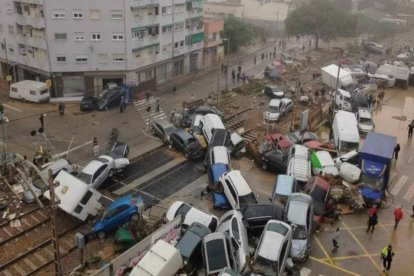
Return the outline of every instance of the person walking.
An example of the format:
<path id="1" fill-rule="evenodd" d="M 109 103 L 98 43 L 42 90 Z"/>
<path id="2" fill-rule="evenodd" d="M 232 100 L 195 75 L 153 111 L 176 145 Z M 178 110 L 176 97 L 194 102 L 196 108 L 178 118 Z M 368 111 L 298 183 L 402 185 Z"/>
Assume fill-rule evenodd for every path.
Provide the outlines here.
<path id="1" fill-rule="evenodd" d="M 236 77 L 234 68 L 231 73 L 233 84 L 235 83 L 235 79 Z"/>
<path id="2" fill-rule="evenodd" d="M 176 86 L 173 86 L 173 94 L 176 95 L 176 92 L 177 90 Z"/>
<path id="3" fill-rule="evenodd" d="M 371 110 L 373 98 L 372 94 L 369 94 L 367 98 L 369 110 L 370 108 Z"/>
<path id="4" fill-rule="evenodd" d="M 398 207 L 394 210 L 394 214 L 395 222 L 394 229 L 396 229 L 399 223 L 399 222 L 403 217 L 403 212 L 402 207 Z"/>
<path id="5" fill-rule="evenodd" d="M 65 106 L 63 102 L 60 102 L 59 104 L 59 108 L 58 106 L 60 116 L 64 115 Z"/>
<path id="6" fill-rule="evenodd" d="M 43 129 L 44 131 L 44 116 L 46 116 L 42 113 L 41 115 L 40 113 L 39 119 L 42 131 Z"/>
<path id="7" fill-rule="evenodd" d="M 374 206 L 370 208 L 368 212 L 368 227 L 366 231 L 367 234 L 371 229 L 371 233 L 373 233 L 376 225 L 378 221 L 378 218 L 376 206 Z"/>
<path id="8" fill-rule="evenodd" d="M 246 80 L 246 76 L 245 73 L 242 73 L 241 76 L 242 83 L 245 84 Z"/>
<path id="9" fill-rule="evenodd" d="M 240 64 L 238 67 L 238 72 L 241 73 L 242 68 Z"/>
<path id="10" fill-rule="evenodd" d="M 156 106 L 155 110 L 157 113 L 158 115 L 160 111 L 160 101 L 158 98 L 156 101 Z"/>
<path id="11" fill-rule="evenodd" d="M 120 102 L 120 113 L 123 113 L 124 111 L 124 98 L 122 95 Z"/>
<path id="12" fill-rule="evenodd" d="M 257 59 L 256 61 L 256 56 L 254 56 L 254 65 L 256 65 Z"/>
<path id="13" fill-rule="evenodd" d="M 394 157 L 396 161 L 398 159 L 398 155 L 400 150 L 400 146 L 399 143 L 397 143 L 394 149 Z"/>
<path id="14" fill-rule="evenodd" d="M 408 127 L 408 138 L 412 138 L 414 126 L 414 123 L 412 122 L 408 125 L 407 129 Z"/>
<path id="15" fill-rule="evenodd" d="M 384 247 L 381 252 L 381 257 L 383 261 L 383 271 L 389 271 L 391 267 L 392 260 L 395 253 L 392 248 L 392 245 L 387 245 L 389 246 Z"/>
<path id="16" fill-rule="evenodd" d="M 95 157 L 99 155 L 99 147 L 98 142 L 96 137 L 93 137 L 93 152 Z"/>
<path id="17" fill-rule="evenodd" d="M 336 252 L 339 247 L 338 245 L 338 241 L 340 232 L 339 226 L 333 233 L 332 237 L 332 241 L 333 245 L 332 253 Z"/>
<path id="18" fill-rule="evenodd" d="M 237 72 L 237 82 L 241 81 L 240 80 L 240 76 L 241 76 L 240 72 Z"/>
<path id="19" fill-rule="evenodd" d="M 385 95 L 385 91 L 383 90 L 381 90 L 378 95 L 379 101 L 380 102 L 382 103 Z"/>

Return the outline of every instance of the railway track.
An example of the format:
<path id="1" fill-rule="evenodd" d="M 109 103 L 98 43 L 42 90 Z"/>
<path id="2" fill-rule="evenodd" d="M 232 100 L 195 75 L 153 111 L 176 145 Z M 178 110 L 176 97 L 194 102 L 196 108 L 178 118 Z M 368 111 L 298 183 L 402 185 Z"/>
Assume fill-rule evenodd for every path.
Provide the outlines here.
<path id="1" fill-rule="evenodd" d="M 248 117 L 248 112 L 252 109 L 248 107 L 248 108 L 243 109 L 232 114 L 224 118 L 224 123 L 227 129 L 232 130 L 242 127 L 245 123 Z M 246 143 L 248 143 L 256 141 L 257 137 L 256 135 L 252 133 L 252 129 L 248 129 L 241 135 Z"/>
<path id="2" fill-rule="evenodd" d="M 51 237 L 16 255 L 16 257 L 9 260 L 4 263 L 0 264 L 0 274 L 5 276 L 24 275 L 30 275 L 41 271 L 54 262 L 54 253 L 52 239 Z M 59 234 L 60 253 L 62 258 L 73 252 L 76 248 L 74 238 L 74 234 L 71 232 L 80 226 L 83 222 L 78 222 L 70 225 L 70 227 Z"/>

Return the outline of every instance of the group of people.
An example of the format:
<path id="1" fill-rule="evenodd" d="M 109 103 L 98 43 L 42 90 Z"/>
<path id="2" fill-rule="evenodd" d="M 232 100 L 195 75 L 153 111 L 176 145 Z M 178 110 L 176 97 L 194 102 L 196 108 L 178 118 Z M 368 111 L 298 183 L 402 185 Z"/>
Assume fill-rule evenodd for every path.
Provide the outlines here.
<path id="1" fill-rule="evenodd" d="M 233 68 L 231 72 L 232 80 L 232 81 L 234 85 L 237 78 L 237 82 L 239 82 L 241 81 L 244 85 L 247 79 L 247 78 L 244 72 L 242 74 L 242 68 L 240 64 L 237 69 L 237 74 L 236 72 Z"/>
<path id="2" fill-rule="evenodd" d="M 371 94 L 369 94 L 367 98 L 369 107 L 371 109 L 375 108 L 376 105 L 383 102 L 385 94 L 385 91 L 383 90 L 381 90 L 378 94 L 376 98 Z"/>

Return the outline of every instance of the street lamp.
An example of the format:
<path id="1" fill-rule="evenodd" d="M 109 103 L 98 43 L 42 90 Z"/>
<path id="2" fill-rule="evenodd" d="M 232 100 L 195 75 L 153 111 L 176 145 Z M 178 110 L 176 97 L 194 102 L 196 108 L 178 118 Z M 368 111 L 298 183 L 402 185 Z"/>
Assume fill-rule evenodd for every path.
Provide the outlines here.
<path id="1" fill-rule="evenodd" d="M 225 88 L 227 92 L 228 90 L 228 76 L 229 62 L 230 46 L 230 35 L 228 38 L 224 38 L 221 40 L 226 41 L 227 41 L 227 49 L 226 68 L 225 73 L 226 71 L 226 84 Z"/>

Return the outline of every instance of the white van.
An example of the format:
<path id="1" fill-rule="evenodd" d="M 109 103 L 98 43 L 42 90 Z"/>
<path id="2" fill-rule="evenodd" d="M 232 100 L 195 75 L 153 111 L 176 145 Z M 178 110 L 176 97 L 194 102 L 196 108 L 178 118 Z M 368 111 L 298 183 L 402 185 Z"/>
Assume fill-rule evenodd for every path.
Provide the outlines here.
<path id="1" fill-rule="evenodd" d="M 351 95 L 349 92 L 338 88 L 335 99 L 336 106 L 340 107 L 339 108 L 339 109 L 347 111 L 352 111 L 352 107 L 351 102 L 352 102 Z"/>
<path id="2" fill-rule="evenodd" d="M 311 164 L 309 160 L 309 151 L 307 147 L 300 145 L 295 144 L 293 148 L 292 146 L 289 151 L 289 159 L 287 171 L 287 175 L 291 176 L 300 184 L 306 184 L 311 176 Z"/>
<path id="3" fill-rule="evenodd" d="M 61 209 L 67 213 L 74 216 L 83 221 L 85 221 L 89 215 L 96 216 L 98 212 L 103 206 L 98 202 L 102 196 L 98 191 L 90 187 L 86 184 L 66 171 L 61 170 L 54 180 L 54 182 L 59 182 L 59 185 L 55 189 L 55 196 L 60 200 L 59 207 Z M 50 192 L 46 191 L 43 195 L 50 200 Z"/>
<path id="4" fill-rule="evenodd" d="M 48 86 L 43 82 L 34 81 L 30 80 L 26 80 L 17 82 L 10 85 L 9 97 L 15 99 L 32 102 L 45 102 L 49 101 L 50 97 L 50 92 Z"/>
<path id="5" fill-rule="evenodd" d="M 183 266 L 183 261 L 180 253 L 175 247 L 163 240 L 158 240 L 149 250 L 133 269 L 129 275 L 132 276 L 172 276 L 176 274 Z"/>
<path id="6" fill-rule="evenodd" d="M 359 138 L 358 123 L 354 114 L 350 112 L 339 110 L 335 114 L 332 126 L 332 129 L 335 146 L 340 152 L 346 152 L 350 151 L 354 149 L 359 149 Z"/>
<path id="7" fill-rule="evenodd" d="M 205 137 L 208 144 L 210 144 L 210 141 L 213 135 L 214 130 L 217 129 L 225 129 L 225 127 L 221 119 L 218 115 L 214 114 L 206 114 L 201 119 L 199 125 Z"/>

